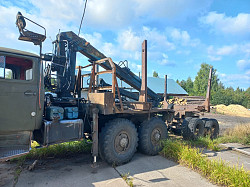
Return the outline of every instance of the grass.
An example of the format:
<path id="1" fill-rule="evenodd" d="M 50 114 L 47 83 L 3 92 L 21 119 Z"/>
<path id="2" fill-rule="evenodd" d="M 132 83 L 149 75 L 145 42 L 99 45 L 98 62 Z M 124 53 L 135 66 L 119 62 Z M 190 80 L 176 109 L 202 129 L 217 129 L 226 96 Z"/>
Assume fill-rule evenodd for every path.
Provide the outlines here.
<path id="1" fill-rule="evenodd" d="M 213 139 L 215 140 L 210 139 L 210 137 L 208 136 L 206 137 L 200 137 L 196 140 L 190 141 L 186 141 L 186 143 L 192 146 L 205 148 L 215 151 L 219 151 L 220 149 L 219 145 L 220 141 L 219 143 L 218 139 Z"/>
<path id="2" fill-rule="evenodd" d="M 229 129 L 228 130 L 227 128 L 223 135 L 224 136 L 219 137 L 217 141 L 221 143 L 239 143 L 247 145 L 250 145 L 250 123 L 247 124 L 234 126 L 236 127 Z"/>
<path id="3" fill-rule="evenodd" d="M 124 181 L 129 185 L 127 186 L 133 187 L 134 186 L 133 183 L 133 178 L 129 177 L 129 173 L 125 174 L 122 174 L 121 176 Z"/>
<path id="4" fill-rule="evenodd" d="M 14 179 L 14 187 L 18 181 L 18 179 L 22 171 L 22 167 L 25 161 L 25 157 L 21 157 L 23 158 L 19 158 L 17 161 L 17 167 L 15 168 Z"/>
<path id="5" fill-rule="evenodd" d="M 37 159 L 45 158 L 50 157 L 62 158 L 66 157 L 71 156 L 77 153 L 83 153 L 90 152 L 91 147 L 92 146 L 84 141 L 73 141 L 71 142 L 67 142 L 59 144 L 52 145 L 44 148 L 41 148 L 37 149 L 33 147 L 37 144 L 36 142 L 32 144 L 32 149 L 28 155 L 26 155 L 26 158 Z"/>
<path id="6" fill-rule="evenodd" d="M 31 151 L 26 155 L 10 160 L 15 162 L 16 161 L 18 162 L 23 161 L 24 163 L 25 159 L 38 159 L 55 158 L 62 158 L 71 156 L 78 153 L 85 153 L 90 152 L 92 146 L 84 141 L 75 141 L 58 144 L 53 145 L 46 147 L 36 149 L 35 147 L 40 145 L 37 142 L 33 141 L 32 142 L 31 147 L 32 147 Z"/>
<path id="7" fill-rule="evenodd" d="M 245 171 L 243 167 L 239 169 L 237 166 L 232 167 L 225 162 L 221 160 L 220 161 L 216 160 L 210 160 L 205 156 L 201 152 L 199 148 L 194 148 L 189 144 L 180 140 L 170 140 L 170 139 L 163 142 L 164 147 L 161 153 L 164 157 L 169 158 L 179 163 L 199 172 L 211 181 L 219 185 L 232 186 L 250 186 L 250 173 Z"/>
<path id="8" fill-rule="evenodd" d="M 208 137 L 201 137 L 194 141 L 186 141 L 186 144 L 197 147 L 201 147 L 209 149 L 215 151 L 219 151 L 220 149 L 219 144 L 222 143 L 240 143 L 246 145 L 250 145 L 250 124 L 246 124 L 244 125 L 240 125 L 233 127 L 235 128 L 227 129 L 225 130 L 224 134 L 216 139 L 212 140 Z"/>

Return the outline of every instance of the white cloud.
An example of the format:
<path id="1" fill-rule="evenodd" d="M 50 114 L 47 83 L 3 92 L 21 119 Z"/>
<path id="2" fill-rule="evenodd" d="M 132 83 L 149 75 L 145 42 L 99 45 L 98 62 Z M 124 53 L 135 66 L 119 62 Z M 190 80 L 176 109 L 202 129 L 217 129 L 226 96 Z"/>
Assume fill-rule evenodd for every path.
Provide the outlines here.
<path id="1" fill-rule="evenodd" d="M 220 56 L 233 54 L 237 52 L 238 50 L 238 45 L 234 44 L 235 45 L 228 45 L 220 47 L 216 49 L 214 49 L 214 46 L 210 46 L 207 48 L 208 54 L 213 55 L 220 55 Z"/>
<path id="2" fill-rule="evenodd" d="M 87 24 L 93 27 L 104 28 L 120 28 L 129 25 L 135 18 L 136 20 L 135 13 L 136 5 L 134 1 L 135 0 L 125 0 L 127 1 L 121 0 L 91 0 L 93 1 L 88 1 L 88 6 L 86 12 L 86 20 Z"/>
<path id="3" fill-rule="evenodd" d="M 215 73 L 220 77 L 225 77 L 228 76 L 224 73 L 222 73 L 218 71 Z"/>
<path id="4" fill-rule="evenodd" d="M 115 56 L 116 57 L 120 55 L 120 52 L 116 45 L 112 43 L 107 41 L 103 38 L 102 34 L 97 32 L 92 33 L 94 34 L 82 34 L 79 36 L 84 38 L 89 42 L 90 42 L 92 46 L 93 46 L 97 49 L 104 54 L 105 54 L 105 56 L 113 58 L 113 60 L 116 60 Z"/>
<path id="5" fill-rule="evenodd" d="M 119 56 L 127 59 L 134 60 L 139 60 L 141 57 L 141 45 L 144 39 L 147 39 L 148 43 L 148 57 L 149 61 L 157 62 L 158 63 L 164 65 L 168 65 L 172 64 L 167 60 L 166 56 L 165 56 L 161 54 L 174 49 L 175 49 L 175 45 L 173 43 L 169 42 L 166 36 L 166 32 L 161 32 L 158 30 L 154 28 L 153 29 L 148 27 L 142 27 L 141 29 L 136 32 L 130 28 L 121 32 L 118 33 L 117 40 L 117 49 L 120 51 Z"/>
<path id="6" fill-rule="evenodd" d="M 142 41 L 142 40 L 135 32 L 134 33 L 130 27 L 129 29 L 122 32 L 118 35 L 118 39 L 117 39 L 119 43 L 122 47 L 122 49 L 126 50 L 131 51 L 139 50 L 140 46 L 140 44 Z"/>
<path id="7" fill-rule="evenodd" d="M 240 50 L 239 49 L 239 48 L 241 45 L 240 46 L 236 44 L 232 44 L 234 45 L 226 45 L 221 47 L 215 48 L 213 47 L 215 46 L 209 45 L 211 46 L 207 47 L 208 58 L 212 61 L 220 61 L 222 58 L 222 56 L 226 56 L 236 54 L 244 51 Z"/>
<path id="8" fill-rule="evenodd" d="M 99 47 L 103 44 L 101 43 L 103 39 L 102 37 L 102 34 L 97 32 L 92 33 L 94 34 L 80 34 L 80 37 L 82 37 L 86 39 L 90 44 L 91 42 L 92 47 L 93 46 Z"/>
<path id="9" fill-rule="evenodd" d="M 219 57 L 208 55 L 208 58 L 212 61 L 220 61 L 221 59 L 221 57 Z"/>
<path id="10" fill-rule="evenodd" d="M 132 62 L 131 61 L 128 65 L 131 70 L 137 72 L 141 72 L 141 68 L 142 66 Z"/>
<path id="11" fill-rule="evenodd" d="M 167 18 L 175 20 L 178 19 L 185 19 L 188 17 L 198 15 L 207 10 L 207 8 L 211 5 L 212 1 L 212 0 L 201 1 L 199 0 L 174 0 L 176 1 L 170 0 L 153 0 L 155 1 L 150 0 L 146 0 L 140 1 L 142 0 L 136 0 L 137 5 L 138 5 L 135 10 L 137 16 L 143 16 L 148 15 L 149 17 L 160 18 Z"/>
<path id="12" fill-rule="evenodd" d="M 164 53 L 163 52 L 162 57 L 163 57 L 160 61 L 159 63 L 163 65 L 172 64 L 169 62 L 168 55 Z"/>
<path id="13" fill-rule="evenodd" d="M 191 38 L 187 31 L 181 31 L 180 29 L 174 28 L 175 29 L 170 29 L 170 37 L 174 40 L 172 41 L 179 42 L 182 44 L 180 45 L 186 46 L 190 46 L 194 47 L 198 45 L 200 42 L 200 40 L 198 39 L 191 39 Z"/>
<path id="14" fill-rule="evenodd" d="M 237 45 L 233 45 L 231 46 L 224 46 L 220 48 L 217 49 L 217 55 L 228 55 L 233 53 L 235 53 L 233 52 L 237 50 Z"/>
<path id="15" fill-rule="evenodd" d="M 248 36 L 249 38 L 250 22 L 250 14 L 243 13 L 239 13 L 236 17 L 231 17 L 227 16 L 224 14 L 222 14 L 214 12 L 208 12 L 210 13 L 206 16 L 200 18 L 200 22 L 202 23 L 210 26 L 212 31 L 218 33 L 234 35 L 241 36 L 239 35 Z"/>
<path id="16" fill-rule="evenodd" d="M 228 87 L 229 86 L 235 87 L 233 88 L 239 87 L 244 88 L 244 86 L 249 85 L 250 85 L 250 78 L 249 74 L 245 73 L 246 74 L 229 74 L 221 73 L 217 75 L 219 75 L 219 79 Z"/>
<path id="17" fill-rule="evenodd" d="M 246 59 L 240 59 L 242 60 L 238 60 L 237 63 L 237 67 L 241 70 L 248 70 L 249 72 L 250 68 L 250 60 L 249 59 L 245 60 Z"/>
<path id="18" fill-rule="evenodd" d="M 181 54 L 188 55 L 192 52 L 189 50 L 179 50 L 175 53 L 177 54 Z"/>
<path id="19" fill-rule="evenodd" d="M 170 42 L 167 37 L 167 33 L 163 32 L 161 32 L 155 28 L 151 28 L 143 26 L 145 27 L 142 28 L 142 32 L 141 36 L 143 39 L 147 39 L 149 41 L 149 45 L 147 45 L 151 48 L 157 49 L 157 48 L 162 50 L 163 49 L 168 51 L 169 50 L 173 50 L 177 47 L 175 47 L 174 43 Z"/>
<path id="20" fill-rule="evenodd" d="M 240 52 L 241 51 L 245 54 L 246 58 L 250 57 L 250 43 L 245 43 L 247 44 L 244 44 L 239 47 L 240 48 Z"/>
<path id="21" fill-rule="evenodd" d="M 199 0 L 174 0 L 176 1 L 168 0 L 143 0 L 145 1 L 137 0 L 92 0 L 87 2 L 87 7 L 84 19 L 83 26 L 89 27 L 90 26 L 101 30 L 106 29 L 115 29 L 122 28 L 136 24 L 140 21 L 148 21 L 149 19 L 168 18 L 181 20 L 185 20 L 189 17 L 199 15 L 208 9 L 212 2 L 212 0 L 201 1 Z M 67 22 L 71 22 L 79 25 L 84 5 L 84 1 L 80 0 L 60 0 L 60 2 L 53 0 L 45 0 L 41 1 L 35 0 L 30 0 L 30 3 L 35 6 L 35 10 L 30 10 L 34 13 L 38 11 L 40 16 L 49 19 L 63 20 Z"/>

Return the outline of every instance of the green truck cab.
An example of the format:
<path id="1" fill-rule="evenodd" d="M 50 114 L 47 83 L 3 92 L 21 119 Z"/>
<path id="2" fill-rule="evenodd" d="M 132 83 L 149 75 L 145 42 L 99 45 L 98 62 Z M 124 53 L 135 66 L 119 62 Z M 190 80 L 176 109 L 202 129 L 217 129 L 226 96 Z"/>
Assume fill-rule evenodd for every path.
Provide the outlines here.
<path id="1" fill-rule="evenodd" d="M 13 155 L 18 155 L 29 151 L 30 147 L 30 141 L 32 137 L 32 132 L 36 129 L 41 129 L 44 106 L 44 92 L 42 64 L 39 56 L 31 53 L 10 49 L 0 47 L 0 119 L 0 157 L 7 157 Z"/>

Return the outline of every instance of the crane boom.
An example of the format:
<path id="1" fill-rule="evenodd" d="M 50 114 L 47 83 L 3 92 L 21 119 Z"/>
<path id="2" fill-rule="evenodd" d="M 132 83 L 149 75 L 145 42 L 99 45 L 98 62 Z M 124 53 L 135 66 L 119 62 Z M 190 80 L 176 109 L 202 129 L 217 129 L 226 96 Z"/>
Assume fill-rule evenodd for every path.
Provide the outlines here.
<path id="1" fill-rule="evenodd" d="M 57 36 L 57 40 L 61 41 L 66 40 L 69 44 L 74 46 L 74 51 L 79 52 L 87 57 L 92 61 L 96 61 L 102 59 L 107 58 L 106 56 L 95 48 L 88 42 L 83 38 L 77 36 L 74 32 L 70 31 L 71 32 L 62 32 Z M 139 91 L 141 87 L 141 79 L 131 71 L 127 68 L 122 68 L 116 64 L 116 73 L 119 78 L 128 84 L 135 89 Z M 152 100 L 156 101 L 159 99 L 158 95 L 149 88 L 148 89 L 148 95 Z M 111 70 L 112 69 L 108 62 L 105 62 L 101 64 L 102 67 L 107 70 Z"/>

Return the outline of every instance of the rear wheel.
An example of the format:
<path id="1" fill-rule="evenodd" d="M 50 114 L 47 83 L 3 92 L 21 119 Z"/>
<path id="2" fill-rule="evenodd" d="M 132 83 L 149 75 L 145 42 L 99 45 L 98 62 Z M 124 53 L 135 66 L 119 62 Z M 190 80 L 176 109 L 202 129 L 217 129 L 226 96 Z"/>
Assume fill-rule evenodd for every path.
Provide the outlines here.
<path id="1" fill-rule="evenodd" d="M 219 125 L 217 120 L 215 119 L 208 119 L 205 124 L 205 128 L 207 129 L 207 135 L 210 135 L 210 138 L 213 139 L 218 137 L 219 133 Z"/>
<path id="2" fill-rule="evenodd" d="M 183 139 L 187 140 L 192 138 L 190 137 L 191 135 L 191 131 L 188 126 L 190 121 L 192 118 L 193 117 L 186 117 L 183 121 L 182 125 L 181 126 L 181 133 L 183 137 Z"/>
<path id="3" fill-rule="evenodd" d="M 182 128 L 182 134 L 184 139 L 187 140 L 193 140 L 198 138 L 199 137 L 204 135 L 204 132 L 205 126 L 202 120 L 198 118 L 191 118 L 189 121 L 189 122 L 186 120 L 183 121 Z"/>
<path id="4" fill-rule="evenodd" d="M 210 130 L 210 129 L 205 126 L 204 131 L 204 137 L 208 135 Z M 203 121 L 204 125 L 205 125 L 207 120 L 209 119 L 207 118 L 202 118 L 201 120 Z"/>
<path id="5" fill-rule="evenodd" d="M 160 119 L 158 118 L 152 118 L 148 121 L 143 122 L 139 128 L 139 150 L 143 153 L 149 155 L 154 155 L 158 154 L 158 152 L 162 150 L 161 140 L 166 139 L 168 136 L 168 132 L 166 124 Z"/>
<path id="6" fill-rule="evenodd" d="M 100 154 L 105 161 L 110 164 L 115 165 L 119 165 L 124 164 L 130 161 L 136 151 L 136 150 L 138 143 L 138 136 L 137 131 L 134 124 L 130 121 L 126 119 L 124 119 L 118 118 L 107 123 L 103 128 L 101 133 L 100 134 Z"/>

